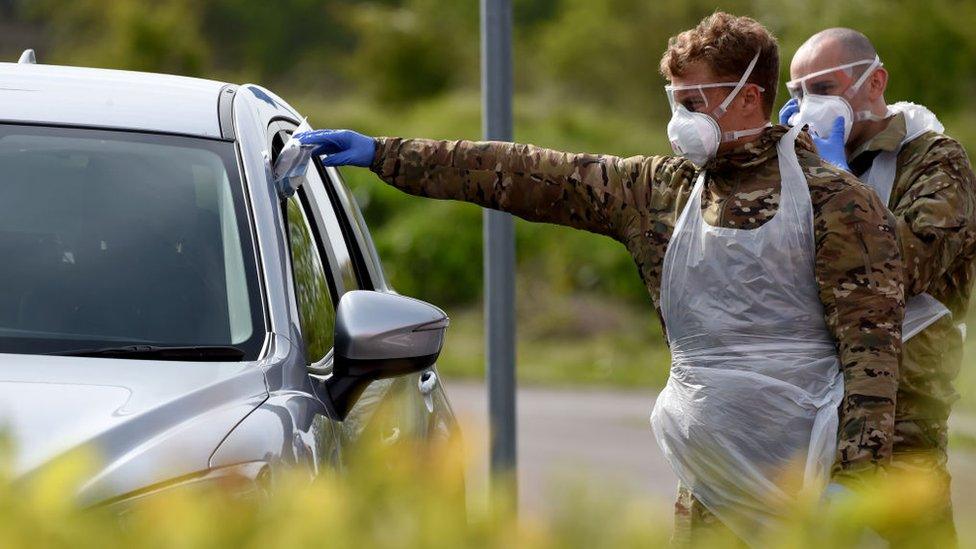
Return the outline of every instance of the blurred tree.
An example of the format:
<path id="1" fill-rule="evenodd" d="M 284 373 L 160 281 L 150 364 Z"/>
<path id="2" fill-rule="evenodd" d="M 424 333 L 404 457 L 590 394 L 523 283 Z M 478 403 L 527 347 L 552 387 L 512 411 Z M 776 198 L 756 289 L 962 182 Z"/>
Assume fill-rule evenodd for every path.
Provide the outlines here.
<path id="1" fill-rule="evenodd" d="M 767 24 L 781 39 L 783 79 L 788 79 L 790 60 L 795 49 L 813 33 L 826 28 L 838 26 L 850 27 L 865 33 L 872 41 L 891 75 L 886 97 L 889 101 L 908 100 L 924 104 L 942 116 L 967 105 L 976 84 L 976 73 L 973 62 L 976 57 L 976 34 L 972 23 L 976 18 L 976 3 L 953 0 L 932 0 L 923 3 L 910 0 L 873 0 L 854 3 L 838 0 L 755 0 L 756 11 L 769 14 Z"/>
<path id="2" fill-rule="evenodd" d="M 28 15 L 48 23 L 54 49 L 51 53 L 49 62 L 166 72 L 188 75 L 202 75 L 209 67 L 209 51 L 200 28 L 201 4 L 192 0 L 162 0 L 150 3 L 137 0 L 39 0 L 23 4 Z"/>
<path id="3" fill-rule="evenodd" d="M 383 227 L 376 235 L 378 250 L 382 257 L 399 257 L 400 261 L 385 264 L 385 269 L 398 290 L 405 294 L 435 300 L 444 305 L 471 302 L 481 295 L 482 268 L 481 263 L 481 209 L 472 205 L 440 202 L 427 200 L 415 204 L 398 215 L 396 221 Z"/>
<path id="4" fill-rule="evenodd" d="M 444 2 L 437 0 L 406 0 L 402 3 L 380 2 L 365 3 L 344 12 L 342 19 L 352 30 L 356 37 L 356 47 L 345 63 L 346 71 L 359 87 L 380 101 L 401 104 L 437 95 L 457 86 L 477 82 L 478 68 L 478 42 L 475 38 L 478 32 L 478 9 L 476 0 L 465 0 L 461 2 Z"/>
<path id="5" fill-rule="evenodd" d="M 668 113 L 662 87 L 665 83 L 658 70 L 659 61 L 670 36 L 693 25 L 714 9 L 714 3 L 698 1 L 647 2 L 643 0 L 607 0 L 600 2 L 589 0 L 564 0 L 557 17 L 544 26 L 538 44 L 537 65 L 550 74 L 550 84 L 559 88 L 564 96 L 591 101 L 640 115 L 666 118 Z M 725 2 L 732 11 L 741 12 L 741 2 Z"/>
<path id="6" fill-rule="evenodd" d="M 303 80 L 309 87 L 325 82 L 334 83 L 339 79 L 335 69 L 339 60 L 350 51 L 355 36 L 337 19 L 336 13 L 343 9 L 356 7 L 356 2 L 338 3 L 317 0 L 210 0 L 200 3 L 216 65 L 237 72 L 257 81 L 287 77 Z"/>

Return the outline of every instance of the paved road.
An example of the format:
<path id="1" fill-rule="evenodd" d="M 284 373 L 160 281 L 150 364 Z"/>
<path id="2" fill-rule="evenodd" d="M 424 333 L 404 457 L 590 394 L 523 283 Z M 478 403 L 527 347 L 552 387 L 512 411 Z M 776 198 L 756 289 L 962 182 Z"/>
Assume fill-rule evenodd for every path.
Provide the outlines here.
<path id="1" fill-rule="evenodd" d="M 520 500 L 522 508 L 530 512 L 544 512 L 553 508 L 560 499 L 560 493 L 578 479 L 612 497 L 623 494 L 648 498 L 660 502 L 663 508 L 671 503 L 677 482 L 653 438 L 648 420 L 656 395 L 653 391 L 583 390 L 537 388 L 519 388 L 518 397 L 518 449 Z M 447 389 L 456 412 L 466 427 L 466 439 L 475 456 L 484 456 L 487 444 L 486 393 L 482 383 L 449 381 Z M 962 517 L 976 516 L 976 453 L 971 450 L 952 453 L 951 468 L 954 478 L 956 515 L 962 531 L 968 530 Z M 473 465 L 469 473 L 469 484 L 476 489 L 484 486 L 487 470 L 484 461 Z M 976 435 L 976 419 L 960 416 L 954 418 L 952 428 Z"/>
<path id="2" fill-rule="evenodd" d="M 654 392 L 520 388 L 518 395 L 518 452 L 520 501 L 523 508 L 532 511 L 544 511 L 550 507 L 550 501 L 558 500 L 560 491 L 578 479 L 606 489 L 608 494 L 627 494 L 658 499 L 664 504 L 669 504 L 675 491 L 676 479 L 665 462 L 653 438 L 648 420 L 655 396 Z M 483 384 L 468 382 L 449 382 L 447 389 L 456 413 L 465 426 L 466 438 L 476 457 L 486 455 L 482 450 L 487 447 L 487 408 L 486 393 Z M 488 465 L 483 462 L 474 464 L 469 474 L 469 483 L 475 487 L 483 487 Z"/>

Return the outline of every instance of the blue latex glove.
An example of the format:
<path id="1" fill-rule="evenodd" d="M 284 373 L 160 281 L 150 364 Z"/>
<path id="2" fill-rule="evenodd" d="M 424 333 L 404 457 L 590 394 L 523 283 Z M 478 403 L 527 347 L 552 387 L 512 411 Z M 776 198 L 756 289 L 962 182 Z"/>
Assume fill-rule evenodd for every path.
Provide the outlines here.
<path id="1" fill-rule="evenodd" d="M 363 167 L 368 167 L 373 163 L 376 147 L 376 141 L 372 138 L 350 130 L 316 130 L 298 134 L 293 136 L 303 144 L 309 144 L 317 146 L 312 153 L 317 156 L 328 155 L 321 162 L 326 166 L 338 166 L 349 165 Z"/>
<path id="2" fill-rule="evenodd" d="M 830 482 L 825 488 L 821 497 L 821 502 L 826 505 L 830 505 L 837 502 L 839 500 L 850 497 L 852 494 L 851 490 L 845 486 L 836 482 Z"/>
<path id="3" fill-rule="evenodd" d="M 834 122 L 830 135 L 826 138 L 821 138 L 816 135 L 811 133 L 811 137 L 818 152 L 823 160 L 837 167 L 849 172 L 851 171 L 847 163 L 844 136 L 844 130 L 845 126 L 843 117 L 837 117 Z"/>
<path id="4" fill-rule="evenodd" d="M 791 98 L 781 109 L 779 112 L 779 123 L 783 125 L 790 125 L 789 121 L 792 116 L 799 112 L 799 105 L 797 99 Z"/>

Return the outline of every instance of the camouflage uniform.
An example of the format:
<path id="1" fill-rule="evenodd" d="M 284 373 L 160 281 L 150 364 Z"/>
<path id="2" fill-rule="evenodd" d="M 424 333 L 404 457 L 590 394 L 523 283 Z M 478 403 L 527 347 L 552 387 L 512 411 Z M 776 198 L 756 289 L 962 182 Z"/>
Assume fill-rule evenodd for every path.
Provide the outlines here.
<path id="1" fill-rule="evenodd" d="M 698 170 L 687 159 L 671 156 L 618 158 L 613 156 L 567 153 L 513 143 L 379 138 L 372 170 L 388 183 L 408 193 L 432 198 L 462 200 L 509 212 L 530 221 L 556 223 L 609 236 L 624 244 L 634 259 L 658 314 L 663 260 L 676 221 L 688 199 Z M 902 268 L 891 216 L 876 195 L 850 175 L 822 164 L 805 134 L 797 140 L 797 156 L 809 183 L 814 214 L 815 274 L 827 324 L 836 340 L 845 379 L 845 395 L 840 407 L 840 435 L 835 477 L 855 481 L 862 472 L 873 471 L 890 461 L 903 308 Z M 753 141 L 709 161 L 702 205 L 705 221 L 713 225 L 746 229 L 759 227 L 775 215 L 781 194 L 776 144 L 787 128 L 775 125 Z M 701 508 L 683 514 L 680 509 L 697 504 L 693 497 L 679 498 L 676 531 L 686 530 L 681 523 L 687 517 L 710 515 Z"/>
<path id="2" fill-rule="evenodd" d="M 944 488 L 944 508 L 937 511 L 951 522 L 950 478 L 946 467 L 947 421 L 951 406 L 959 397 L 952 384 L 961 367 L 964 332 L 959 326 L 967 313 L 976 267 L 976 179 L 964 150 L 958 142 L 942 134 L 928 131 L 903 146 L 897 156 L 897 168 L 888 207 L 895 215 L 905 268 L 906 296 L 927 292 L 951 309 L 952 317 L 943 318 L 905 343 L 897 397 L 893 463 L 895 469 L 934 471 Z M 855 175 L 862 175 L 879 152 L 897 150 L 907 133 L 904 113 L 892 117 L 886 128 L 852 152 L 849 164 Z"/>

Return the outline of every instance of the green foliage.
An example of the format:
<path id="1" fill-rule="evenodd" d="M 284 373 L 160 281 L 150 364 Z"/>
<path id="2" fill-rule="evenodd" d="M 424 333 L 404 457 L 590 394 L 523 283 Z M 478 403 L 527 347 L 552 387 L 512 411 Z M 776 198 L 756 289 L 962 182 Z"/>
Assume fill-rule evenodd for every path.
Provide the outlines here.
<path id="1" fill-rule="evenodd" d="M 638 388 L 661 388 L 667 380 L 669 353 L 661 333 L 660 323 L 648 307 L 599 297 L 578 294 L 569 296 L 544 289 L 547 281 L 534 282 L 523 276 L 519 279 L 517 323 L 519 338 L 516 346 L 519 382 L 532 385 L 593 387 L 600 386 Z M 438 361 L 438 369 L 448 379 L 468 378 L 485 379 L 483 312 L 480 307 L 459 309 L 450 308 L 451 324 L 444 349 Z"/>
<path id="2" fill-rule="evenodd" d="M 385 269 L 400 291 L 408 295 L 423 296 L 438 295 L 439 303 L 446 304 L 469 302 L 479 297 L 481 289 L 481 209 L 470 205 L 456 205 L 429 201 L 411 208 L 397 218 L 397 222 L 385 225 L 375 233 L 377 248 L 382 257 L 396 257 L 402 259 L 385 264 Z"/>
<path id="3" fill-rule="evenodd" d="M 637 0 L 615 0 L 607 2 L 594 2 L 586 0 L 566 0 L 557 16 L 545 25 L 533 48 L 539 67 L 550 75 L 548 82 L 564 96 L 623 107 L 645 115 L 652 113 L 662 117 L 667 110 L 661 87 L 664 83 L 656 68 L 670 33 L 663 30 L 675 26 L 672 18 L 660 13 L 660 3 Z"/>
<path id="4" fill-rule="evenodd" d="M 457 548 L 519 548 L 660 547 L 667 543 L 671 512 L 668 506 L 640 499 L 608 497 L 603 486 L 594 486 L 584 477 L 564 481 L 551 514 L 515 516 L 503 507 L 489 508 L 464 502 L 484 501 L 484 493 L 467 495 L 458 471 L 465 467 L 464 450 L 455 446 L 421 447 L 404 442 L 391 446 L 381 442 L 381 433 L 367 430 L 360 444 L 345 449 L 345 465 L 340 473 L 326 469 L 314 480 L 304 471 L 279 471 L 255 481 L 246 476 L 227 475 L 209 480 L 184 479 L 138 499 L 85 510 L 75 503 L 74 493 L 97 467 L 97 456 L 85 450 L 60 458 L 27 479 L 15 483 L 7 459 L 0 473 L 0 540 L 8 547 L 120 549 L 129 547 L 236 548 L 297 547 Z M 824 508 L 816 494 L 805 494 L 789 509 L 777 509 L 784 516 L 781 527 L 767 532 L 762 546 L 806 548 L 880 546 L 876 531 L 901 538 L 905 547 L 941 547 L 947 542 L 934 532 L 917 526 L 937 496 L 934 482 L 925 477 L 899 476 L 867 483 L 861 490 Z M 740 547 L 733 539 L 711 538 L 706 547 Z"/>
<path id="5" fill-rule="evenodd" d="M 466 38 L 477 34 L 476 2 L 442 2 L 434 0 L 408 0 L 401 5 L 365 4 L 358 10 L 350 10 L 345 18 L 358 40 L 358 46 L 345 62 L 347 71 L 363 90 L 382 102 L 402 104 L 439 94 L 464 81 L 464 77 L 478 74 L 471 62 L 477 54 L 477 44 Z"/>
<path id="6" fill-rule="evenodd" d="M 314 0 L 211 0 L 198 3 L 203 16 L 203 28 L 207 29 L 213 66 L 227 71 L 244 73 L 247 79 L 262 81 L 288 76 L 308 85 L 319 85 L 338 80 L 336 53 L 349 50 L 354 37 L 347 27 L 338 22 L 336 14 L 342 12 L 340 5 Z M 301 73 L 313 73 L 300 77 Z"/>
<path id="7" fill-rule="evenodd" d="M 20 0 L 13 3 L 15 18 L 29 17 L 41 24 L 52 47 L 49 60 L 189 74 L 237 74 L 246 79 L 275 79 L 280 84 L 332 84 L 348 94 L 366 92 L 378 99 L 401 104 L 461 87 L 472 88 L 478 81 L 478 3 L 474 0 L 447 2 L 432 0 L 358 0 L 325 2 L 314 0 L 205 0 L 193 2 L 188 0 Z M 669 37 L 687 28 L 717 8 L 756 17 L 781 39 L 783 75 L 787 74 L 791 52 L 812 33 L 830 26 L 851 26 L 871 36 L 892 75 L 890 88 L 892 99 L 915 99 L 942 114 L 959 109 L 974 110 L 967 101 L 976 81 L 971 67 L 976 56 L 976 35 L 969 24 L 976 15 L 976 3 L 953 0 L 914 1 L 752 0 L 647 2 L 642 0 L 517 0 L 513 3 L 517 84 L 524 91 L 558 94 L 563 101 L 597 103 L 620 112 L 665 116 L 657 64 Z"/>
<path id="8" fill-rule="evenodd" d="M 25 11 L 48 24 L 54 47 L 50 61 L 74 64 L 193 75 L 201 75 L 208 66 L 208 53 L 200 25 L 202 14 L 199 3 L 189 0 L 171 0 L 149 3 L 136 0 L 39 0 L 28 4 Z"/>

